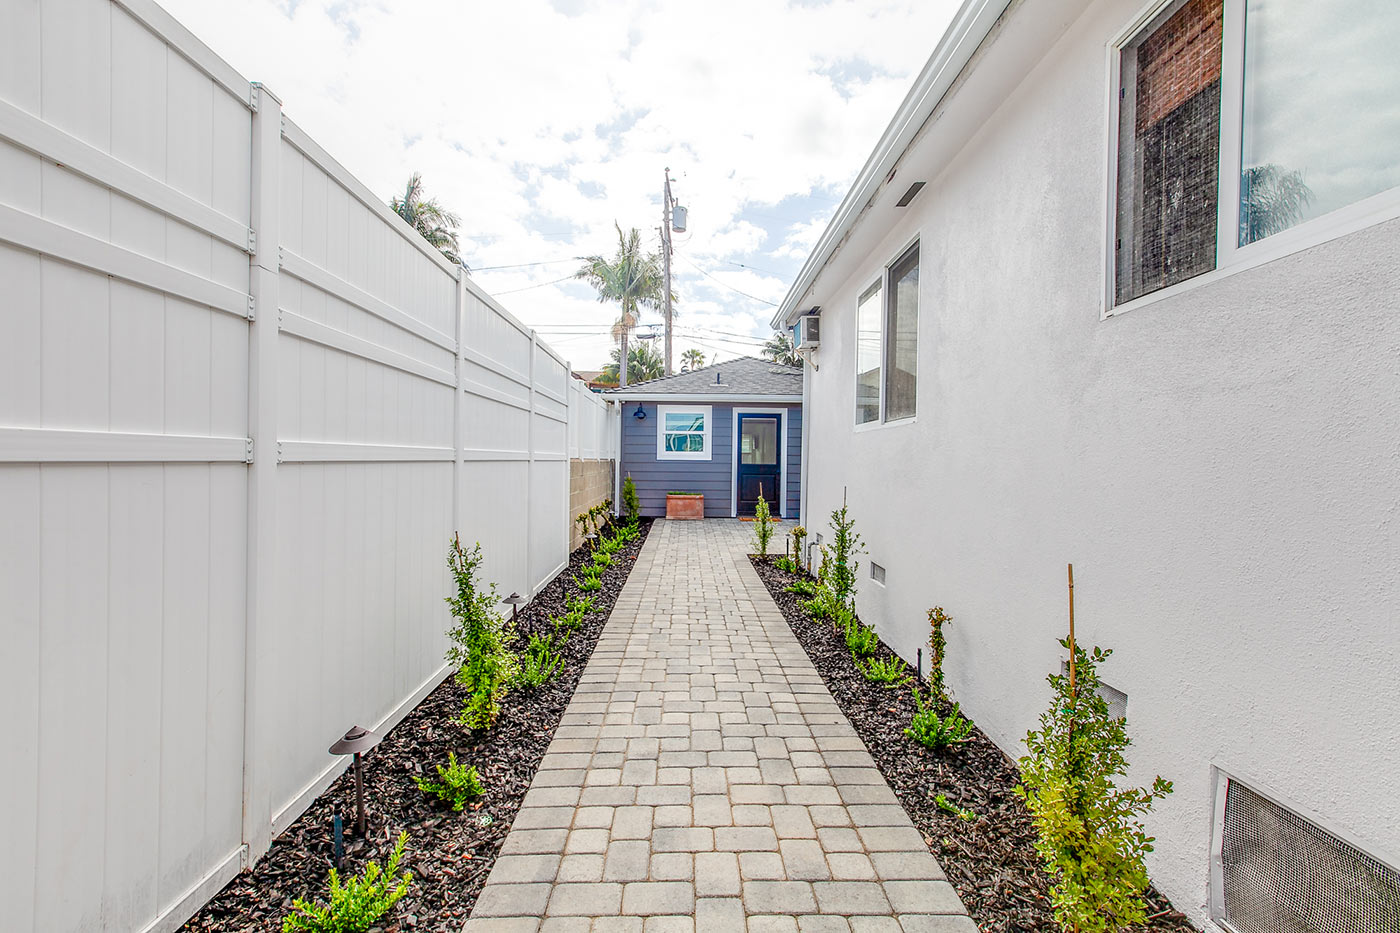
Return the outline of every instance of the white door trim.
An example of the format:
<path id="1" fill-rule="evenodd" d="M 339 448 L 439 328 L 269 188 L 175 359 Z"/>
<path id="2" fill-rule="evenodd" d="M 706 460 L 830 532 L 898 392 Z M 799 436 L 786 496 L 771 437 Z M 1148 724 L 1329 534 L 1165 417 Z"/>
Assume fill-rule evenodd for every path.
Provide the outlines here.
<path id="1" fill-rule="evenodd" d="M 779 442 L 781 447 L 780 466 L 780 484 L 779 513 L 781 518 L 786 518 L 788 494 L 787 489 L 789 444 L 788 439 L 788 423 L 787 419 L 790 409 L 783 407 L 737 407 L 732 408 L 731 451 L 731 517 L 737 517 L 737 494 L 740 439 L 739 434 L 739 415 L 744 414 L 774 414 L 779 416 Z"/>

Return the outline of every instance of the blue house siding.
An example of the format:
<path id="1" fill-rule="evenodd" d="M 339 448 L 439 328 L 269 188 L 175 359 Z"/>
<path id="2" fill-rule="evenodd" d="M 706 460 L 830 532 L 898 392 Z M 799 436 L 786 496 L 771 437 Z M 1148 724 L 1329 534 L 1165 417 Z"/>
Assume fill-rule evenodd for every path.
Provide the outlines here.
<path id="1" fill-rule="evenodd" d="M 730 517 L 733 483 L 733 412 L 736 405 L 731 403 L 709 403 L 713 410 L 713 423 L 711 427 L 711 460 L 658 461 L 656 457 L 658 421 L 657 402 L 627 401 L 622 406 L 621 476 L 630 475 L 636 486 L 643 515 L 665 516 L 667 493 L 673 491 L 704 493 L 706 517 Z M 736 406 L 742 408 L 776 407 L 785 409 L 787 456 L 787 516 L 796 517 L 800 501 L 801 435 L 801 406 L 766 405 L 746 403 Z M 634 416 L 639 403 L 648 416 L 640 421 Z"/>

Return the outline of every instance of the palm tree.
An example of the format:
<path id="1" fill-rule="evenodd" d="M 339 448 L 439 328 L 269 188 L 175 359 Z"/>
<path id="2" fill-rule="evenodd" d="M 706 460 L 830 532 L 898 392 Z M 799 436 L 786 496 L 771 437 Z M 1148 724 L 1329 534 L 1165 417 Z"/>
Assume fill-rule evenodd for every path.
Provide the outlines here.
<path id="1" fill-rule="evenodd" d="M 658 351 L 645 342 L 631 346 L 628 355 L 628 372 L 637 383 L 659 378 L 664 375 L 664 362 Z M 597 381 L 601 383 L 618 384 L 619 377 L 620 348 L 614 348 L 611 355 L 612 360 L 603 370 Z"/>
<path id="2" fill-rule="evenodd" d="M 436 198 L 424 199 L 421 174 L 416 172 L 410 176 L 402 197 L 395 196 L 391 199 L 390 207 L 450 261 L 461 264 L 456 230 L 461 221 L 459 216 L 440 205 Z"/>
<path id="3" fill-rule="evenodd" d="M 777 331 L 765 344 L 762 352 L 764 357 L 776 363 L 793 366 L 800 365 L 801 360 L 792 342 L 790 335 L 785 331 Z"/>
<path id="4" fill-rule="evenodd" d="M 696 370 L 705 366 L 705 357 L 703 351 L 696 348 L 692 348 L 681 354 L 682 371 Z"/>
<path id="5" fill-rule="evenodd" d="M 1240 244 L 1246 245 L 1295 225 L 1301 220 L 1314 195 L 1299 171 L 1286 169 L 1273 162 L 1243 169 L 1241 181 Z"/>
<path id="6" fill-rule="evenodd" d="M 619 342 L 621 364 L 620 385 L 627 386 L 631 356 L 628 351 L 628 337 L 638 323 L 640 308 L 645 307 L 655 309 L 661 306 L 663 298 L 663 278 L 658 255 L 643 254 L 639 231 L 634 227 L 625 235 L 615 221 L 618 237 L 618 251 L 611 261 L 599 255 L 581 257 L 584 264 L 573 277 L 589 282 L 597 291 L 599 302 L 620 302 L 621 315 L 613 327 L 613 335 Z"/>

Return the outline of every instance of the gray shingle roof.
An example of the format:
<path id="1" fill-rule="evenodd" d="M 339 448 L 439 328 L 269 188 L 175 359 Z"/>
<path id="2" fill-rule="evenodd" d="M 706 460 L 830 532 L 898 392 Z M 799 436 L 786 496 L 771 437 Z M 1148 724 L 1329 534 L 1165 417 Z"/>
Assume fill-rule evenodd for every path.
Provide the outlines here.
<path id="1" fill-rule="evenodd" d="M 755 396 L 800 396 L 802 392 L 802 369 L 752 357 L 741 357 L 691 371 L 639 383 L 633 383 L 624 388 L 604 390 L 604 396 L 618 395 L 656 397 L 660 398 L 672 395 Z"/>

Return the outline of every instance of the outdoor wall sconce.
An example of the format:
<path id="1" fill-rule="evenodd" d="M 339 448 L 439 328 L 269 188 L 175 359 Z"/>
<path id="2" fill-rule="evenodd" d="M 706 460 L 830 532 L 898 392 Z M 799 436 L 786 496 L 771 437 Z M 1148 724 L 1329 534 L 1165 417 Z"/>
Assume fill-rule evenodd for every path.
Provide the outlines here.
<path id="1" fill-rule="evenodd" d="M 381 741 L 381 736 L 357 725 L 353 725 L 342 738 L 336 741 L 328 750 L 330 754 L 337 755 L 353 754 L 356 791 L 356 832 L 362 839 L 366 832 L 362 755 Z"/>
<path id="2" fill-rule="evenodd" d="M 639 421 L 645 420 L 647 416 L 643 406 L 640 402 L 634 413 L 633 417 Z"/>
<path id="3" fill-rule="evenodd" d="M 509 596 L 502 601 L 511 606 L 511 619 L 513 625 L 516 621 L 518 606 L 527 602 L 526 598 L 513 591 Z"/>

